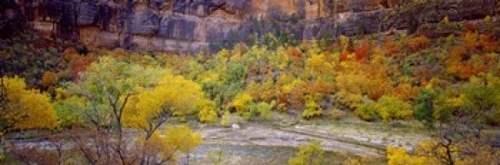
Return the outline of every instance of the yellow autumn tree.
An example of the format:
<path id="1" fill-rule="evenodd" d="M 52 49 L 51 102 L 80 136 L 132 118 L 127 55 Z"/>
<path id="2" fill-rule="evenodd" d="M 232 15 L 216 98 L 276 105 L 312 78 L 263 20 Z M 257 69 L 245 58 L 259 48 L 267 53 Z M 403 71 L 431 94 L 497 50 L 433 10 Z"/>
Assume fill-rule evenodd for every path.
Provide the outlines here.
<path id="1" fill-rule="evenodd" d="M 89 164 L 108 164 L 112 162 L 119 164 L 135 164 L 139 159 L 141 164 L 148 164 L 169 161 L 173 160 L 171 156 L 177 146 L 185 147 L 187 142 L 196 141 L 189 139 L 180 145 L 180 141 L 171 142 L 158 136 L 157 129 L 173 115 L 182 116 L 195 113 L 201 110 L 210 111 L 213 103 L 205 98 L 200 86 L 195 83 L 180 76 L 174 76 L 159 65 L 152 65 L 144 66 L 137 63 L 123 61 L 108 57 L 102 57 L 97 61 L 91 64 L 86 71 L 81 73 L 79 81 L 69 83 L 66 87 L 67 97 L 64 101 L 70 102 L 61 104 L 60 108 L 73 108 L 85 120 L 84 124 L 92 128 L 91 133 L 96 134 L 88 141 L 75 141 L 82 157 L 86 159 Z M 138 128 L 144 131 L 141 138 L 135 139 L 126 138 L 124 127 Z M 176 134 L 183 135 L 190 131 L 185 129 L 170 131 Z M 202 142 L 196 142 L 186 148 L 192 148 Z M 213 112 L 203 113 L 214 116 Z M 137 145 L 128 146 L 130 142 Z"/>
<path id="2" fill-rule="evenodd" d="M 242 113 L 248 109 L 247 105 L 253 101 L 253 100 L 252 96 L 246 92 L 242 92 L 242 93 L 237 94 L 232 102 L 232 106 L 235 108 L 238 113 Z"/>
<path id="3" fill-rule="evenodd" d="M 313 96 L 306 96 L 306 106 L 305 104 L 306 109 L 303 111 L 302 116 L 302 117 L 307 119 L 318 116 L 322 115 L 323 111 L 323 110 L 316 102 L 317 98 L 316 100 Z"/>
<path id="4" fill-rule="evenodd" d="M 50 100 L 49 96 L 32 89 L 28 89 L 24 80 L 24 79 L 17 77 L 1 77 L 1 87 L 2 107 L 0 107 L 0 126 L 3 133 L 16 129 L 27 129 L 46 128 L 51 129 L 58 125 L 57 118 Z"/>
<path id="5" fill-rule="evenodd" d="M 420 156 L 413 156 L 409 154 L 408 153 L 405 148 L 401 148 L 390 146 L 388 146 L 387 151 L 388 157 L 387 155 L 389 165 L 421 165 L 432 164 L 430 160 L 428 158 Z M 432 161 L 432 162 L 437 163 L 437 162 Z"/>
<path id="6" fill-rule="evenodd" d="M 181 126 L 170 126 L 166 128 L 165 133 L 166 137 L 165 142 L 167 144 L 175 150 L 183 153 L 187 153 L 202 143 L 202 136 L 198 133 L 193 132 L 190 128 L 184 125 L 179 125 Z"/>
<path id="7" fill-rule="evenodd" d="M 150 90 L 145 91 L 131 98 L 124 111 L 123 119 L 126 126 L 140 128 L 148 133 L 148 137 L 171 116 L 177 116 L 184 118 L 189 114 L 199 113 L 200 120 L 206 122 L 214 122 L 217 118 L 217 114 L 213 108 L 214 104 L 213 102 L 205 97 L 200 85 L 190 80 L 185 79 L 181 76 L 165 75 L 159 82 L 157 86 Z"/>
<path id="8" fill-rule="evenodd" d="M 388 165 L 417 165 L 440 164 L 454 164 L 458 165 L 481 164 L 498 164 L 500 161 L 500 150 L 492 147 L 487 143 L 476 141 L 479 139 L 468 138 L 461 141 L 447 142 L 443 142 L 435 139 L 423 141 L 416 147 L 412 153 L 410 153 L 404 148 L 389 146 L 388 145 L 387 152 Z"/>
<path id="9" fill-rule="evenodd" d="M 317 76 L 321 74 L 333 74 L 334 69 L 333 68 L 335 67 L 334 63 L 328 61 L 326 56 L 323 54 L 316 55 L 312 54 L 306 61 L 306 69 L 309 73 L 310 74 L 314 76 Z"/>
<path id="10" fill-rule="evenodd" d="M 133 63 L 117 60 L 110 57 L 102 57 L 98 60 L 90 65 L 85 72 L 80 73 L 79 81 L 73 82 L 66 85 L 67 93 L 70 97 L 75 96 L 82 98 L 79 104 L 88 105 L 73 110 L 78 111 L 86 120 L 90 124 L 97 127 L 110 126 L 109 128 L 116 129 L 121 132 L 125 107 L 130 104 L 131 99 L 144 90 L 155 86 L 161 77 L 167 73 L 166 70 L 156 66 L 150 66 L 146 67 Z M 65 100 L 68 101 L 76 101 L 74 100 Z"/>
<path id="11" fill-rule="evenodd" d="M 143 150 L 143 159 L 140 161 L 144 164 L 161 164 L 165 163 L 170 164 L 170 163 L 174 164 L 182 154 L 188 153 L 198 146 L 202 143 L 202 136 L 198 133 L 193 132 L 190 128 L 184 125 L 178 126 L 169 126 L 164 129 L 161 133 L 157 132 L 152 135 L 150 139 L 146 140 L 143 138 L 137 141 L 137 145 L 140 149 L 141 146 Z M 159 161 L 163 163 L 156 163 Z"/>

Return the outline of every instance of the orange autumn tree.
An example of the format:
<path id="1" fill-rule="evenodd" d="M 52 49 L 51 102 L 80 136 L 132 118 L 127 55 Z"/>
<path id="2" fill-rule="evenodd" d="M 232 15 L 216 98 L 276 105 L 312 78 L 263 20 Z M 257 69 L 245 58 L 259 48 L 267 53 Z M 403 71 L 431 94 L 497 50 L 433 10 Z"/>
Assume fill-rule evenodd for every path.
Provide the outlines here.
<path id="1" fill-rule="evenodd" d="M 349 98 L 349 97 L 357 95 L 365 95 L 369 98 L 373 100 L 377 100 L 383 95 L 389 93 L 391 86 L 392 81 L 388 73 L 387 63 L 387 59 L 380 55 L 376 55 L 369 61 L 357 61 L 353 59 L 346 61 L 341 62 L 339 72 L 335 78 L 336 84 L 340 94 L 345 95 Z"/>
<path id="2" fill-rule="evenodd" d="M 417 52 L 417 51 L 425 49 L 429 47 L 430 45 L 430 40 L 426 37 L 422 35 L 423 36 L 412 37 L 414 38 L 409 38 L 407 41 L 408 46 L 411 52 Z"/>
<path id="3" fill-rule="evenodd" d="M 490 55 L 485 55 L 473 54 L 469 51 L 463 46 L 458 46 L 451 49 L 450 58 L 447 59 L 445 63 L 447 67 L 445 72 L 461 79 L 468 79 L 473 76 L 486 72 L 488 68 L 488 65 L 494 64 L 494 57 Z"/>
<path id="4" fill-rule="evenodd" d="M 55 127 L 58 123 L 56 115 L 54 111 L 48 95 L 32 89 L 28 89 L 24 80 L 24 79 L 17 77 L 2 77 L 0 85 L 2 104 L 0 108 L 0 128 L 3 133 L 17 129 L 27 129 L 46 128 L 51 129 Z"/>

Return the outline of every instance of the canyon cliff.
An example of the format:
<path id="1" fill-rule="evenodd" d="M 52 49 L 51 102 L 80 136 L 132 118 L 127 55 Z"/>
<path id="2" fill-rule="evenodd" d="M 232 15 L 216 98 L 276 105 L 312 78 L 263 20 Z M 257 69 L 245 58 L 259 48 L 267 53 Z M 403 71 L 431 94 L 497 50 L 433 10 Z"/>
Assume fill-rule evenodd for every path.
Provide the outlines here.
<path id="1" fill-rule="evenodd" d="M 51 37 L 79 41 L 89 45 L 108 47 L 112 48 L 119 47 L 130 49 L 138 48 L 155 51 L 187 51 L 204 49 L 213 50 L 231 46 L 238 42 L 253 43 L 263 42 L 269 33 L 281 40 L 292 43 L 304 40 L 326 38 L 342 34 L 349 36 L 382 32 L 392 29 L 405 30 L 411 33 L 416 31 L 421 25 L 426 24 L 438 23 L 446 16 L 451 21 L 457 21 L 481 19 L 489 15 L 494 16 L 499 14 L 499 0 L 435 0 L 424 3 L 406 2 L 407 0 L 4 0 L 0 6 L 0 36 L 7 37 L 18 29 L 33 28 L 44 32 Z"/>

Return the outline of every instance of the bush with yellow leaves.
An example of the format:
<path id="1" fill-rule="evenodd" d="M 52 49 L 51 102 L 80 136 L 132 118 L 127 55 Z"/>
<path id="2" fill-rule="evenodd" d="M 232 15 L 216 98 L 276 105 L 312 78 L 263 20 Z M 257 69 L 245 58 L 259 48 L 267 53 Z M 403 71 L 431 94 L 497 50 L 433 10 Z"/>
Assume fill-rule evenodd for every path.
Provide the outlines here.
<path id="1" fill-rule="evenodd" d="M 382 119 L 383 121 L 388 122 L 399 119 L 406 120 L 408 120 L 413 118 L 413 112 L 411 108 L 412 108 L 410 103 L 406 102 L 403 101 L 398 98 L 391 96 L 382 96 L 377 102 L 375 106 L 377 110 L 378 114 Z"/>
<path id="2" fill-rule="evenodd" d="M 323 159 L 324 155 L 324 151 L 320 141 L 312 141 L 305 145 L 301 145 L 298 152 L 297 152 L 295 156 L 289 159 L 288 164 L 291 165 L 321 165 L 325 163 Z"/>
<path id="3" fill-rule="evenodd" d="M 5 76 L 0 78 L 0 96 L 2 100 L 0 111 L 0 131 L 3 133 L 13 130 L 24 129 L 36 129 L 40 128 L 45 129 L 52 129 L 58 125 L 58 120 L 49 97 L 47 94 L 36 91 L 38 90 L 28 89 L 23 78 L 15 77 L 7 77 Z"/>

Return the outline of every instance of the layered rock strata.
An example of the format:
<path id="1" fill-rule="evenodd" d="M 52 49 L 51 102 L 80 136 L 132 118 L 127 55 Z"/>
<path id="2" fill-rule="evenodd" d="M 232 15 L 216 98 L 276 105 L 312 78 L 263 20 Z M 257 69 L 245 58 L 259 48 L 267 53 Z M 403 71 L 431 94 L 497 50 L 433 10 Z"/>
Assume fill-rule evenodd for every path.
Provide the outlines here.
<path id="1" fill-rule="evenodd" d="M 495 0 L 435 0 L 422 4 L 405 2 L 405 0 L 4 0 L 0 8 L 1 35 L 5 37 L 9 34 L 5 29 L 14 30 L 31 26 L 35 28 L 46 32 L 53 37 L 71 40 L 79 40 L 87 44 L 109 47 L 122 47 L 128 49 L 138 48 L 157 51 L 184 51 L 204 49 L 209 49 L 213 50 L 222 47 L 229 47 L 238 42 L 247 42 L 256 43 L 261 42 L 268 33 L 291 42 L 312 39 L 317 39 L 341 34 L 350 36 L 354 35 L 381 32 L 391 29 L 405 29 L 413 33 L 422 24 L 439 22 L 446 16 L 452 21 L 481 19 L 488 15 L 493 16 L 499 14 L 499 2 Z"/>

